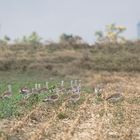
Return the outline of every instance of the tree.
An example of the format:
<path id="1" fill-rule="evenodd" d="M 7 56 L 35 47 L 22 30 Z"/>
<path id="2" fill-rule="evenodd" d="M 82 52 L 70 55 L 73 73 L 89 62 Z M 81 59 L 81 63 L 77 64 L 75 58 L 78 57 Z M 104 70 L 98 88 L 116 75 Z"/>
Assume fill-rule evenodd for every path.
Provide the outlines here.
<path id="1" fill-rule="evenodd" d="M 100 42 L 103 41 L 104 35 L 102 31 L 97 31 L 95 32 L 95 36 L 96 36 L 98 41 Z"/>
<path id="2" fill-rule="evenodd" d="M 77 35 L 73 36 L 75 35 L 70 34 L 70 35 L 63 33 L 60 37 L 59 42 L 65 44 L 81 44 L 85 43 L 82 38 L 83 37 L 81 37 Z"/>
<path id="3" fill-rule="evenodd" d="M 64 33 L 60 36 L 59 42 L 65 44 L 70 43 L 72 38 L 72 35 L 68 35 Z"/>
<path id="4" fill-rule="evenodd" d="M 10 40 L 11 40 L 10 37 L 9 38 L 6 34 L 3 38 L 4 39 L 0 39 L 0 45 L 2 46 L 7 45 Z"/>
<path id="5" fill-rule="evenodd" d="M 104 35 L 102 31 L 98 31 L 94 34 L 97 36 L 97 42 L 102 43 L 113 43 L 124 42 L 125 40 L 126 39 L 122 36 L 121 35 L 126 29 L 126 27 L 122 26 L 116 26 L 116 24 L 112 23 L 114 24 L 107 25 L 104 32 Z"/>
<path id="6" fill-rule="evenodd" d="M 4 40 L 8 42 L 9 41 L 11 40 L 10 37 L 9 38 L 6 34 L 4 37 Z"/>
<path id="7" fill-rule="evenodd" d="M 32 44 L 39 44 L 41 40 L 41 38 L 36 32 L 32 32 L 31 35 L 29 35 L 28 39 L 27 37 L 27 42 L 31 43 Z"/>
<path id="8" fill-rule="evenodd" d="M 23 39 L 16 39 L 15 41 L 16 43 L 27 44 L 37 45 L 40 44 L 41 39 L 42 39 L 36 32 L 32 32 L 29 36 L 25 36 L 25 35 L 21 38 Z"/>

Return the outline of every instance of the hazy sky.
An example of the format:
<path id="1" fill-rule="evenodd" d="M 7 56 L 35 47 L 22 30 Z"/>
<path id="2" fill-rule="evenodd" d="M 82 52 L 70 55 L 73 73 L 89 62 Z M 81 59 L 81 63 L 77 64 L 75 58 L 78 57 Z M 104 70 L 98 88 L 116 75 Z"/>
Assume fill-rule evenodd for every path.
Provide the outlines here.
<path id="1" fill-rule="evenodd" d="M 137 36 L 136 26 L 138 21 L 140 21 L 140 0 L 0 0 L 0 22 L 1 26 L 0 33 L 0 37 L 6 34 L 12 38 L 20 37 L 23 35 L 29 35 L 32 31 L 36 31 L 41 36 L 45 39 L 51 39 L 55 40 L 63 33 L 74 34 L 79 35 L 89 42 L 93 42 L 95 39 L 94 32 L 97 30 L 103 30 L 106 24 L 115 23 L 119 25 L 123 25 L 127 27 L 127 30 L 124 35 L 130 38 L 135 39 Z"/>

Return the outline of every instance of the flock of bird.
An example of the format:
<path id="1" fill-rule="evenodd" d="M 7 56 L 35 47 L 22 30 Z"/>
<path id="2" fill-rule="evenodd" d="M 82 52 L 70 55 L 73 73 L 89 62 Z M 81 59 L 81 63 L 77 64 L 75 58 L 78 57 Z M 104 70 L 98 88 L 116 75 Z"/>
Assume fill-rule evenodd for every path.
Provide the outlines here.
<path id="1" fill-rule="evenodd" d="M 41 84 L 38 84 L 36 83 L 33 89 L 32 87 L 31 89 L 25 86 L 21 88 L 20 87 L 19 94 L 20 94 L 24 95 L 27 99 L 30 95 L 35 94 L 48 93 L 52 93 L 48 95 L 47 95 L 45 99 L 44 98 L 43 102 L 54 102 L 58 100 L 61 94 L 61 93 L 65 93 L 70 95 L 70 96 L 69 100 L 75 102 L 76 102 L 80 99 L 81 91 L 81 80 L 73 80 L 75 81 L 71 80 L 70 83 L 70 87 L 66 88 L 64 85 L 64 81 L 62 80 L 60 84 L 59 85 L 59 86 L 56 85 L 49 87 L 49 83 L 47 81 L 45 85 L 46 86 L 41 87 Z M 11 98 L 13 95 L 12 91 L 12 87 L 10 84 L 7 86 L 7 90 L 0 96 L 0 99 Z"/>
<path id="2" fill-rule="evenodd" d="M 80 99 L 81 91 L 81 80 L 71 80 L 70 83 L 70 87 L 66 88 L 64 85 L 64 83 L 63 79 L 59 85 L 60 86 L 53 86 L 49 87 L 49 83 L 47 81 L 44 87 L 41 87 L 41 84 L 35 84 L 34 88 L 31 89 L 25 86 L 25 87 L 20 88 L 19 93 L 23 95 L 28 98 L 31 94 L 49 93 L 52 93 L 48 95 L 47 95 L 43 102 L 54 102 L 58 100 L 61 94 L 61 93 L 65 93 L 70 95 L 70 96 L 69 100 L 75 103 L 76 102 Z M 115 102 L 118 101 L 123 98 L 123 96 L 121 92 L 118 92 L 104 99 L 111 102 Z M 97 97 L 101 97 L 103 95 L 103 91 L 104 87 L 102 84 L 97 84 L 94 89 L 94 92 Z M 7 91 L 4 92 L 0 98 L 1 99 L 9 98 L 12 97 L 13 93 L 12 92 L 12 86 L 10 85 L 7 86 Z"/>

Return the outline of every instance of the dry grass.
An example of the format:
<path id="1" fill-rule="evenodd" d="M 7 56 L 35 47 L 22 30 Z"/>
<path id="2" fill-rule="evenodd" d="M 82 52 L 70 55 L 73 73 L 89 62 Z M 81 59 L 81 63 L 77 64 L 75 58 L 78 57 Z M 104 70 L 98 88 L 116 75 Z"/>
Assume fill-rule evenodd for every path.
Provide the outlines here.
<path id="1" fill-rule="evenodd" d="M 23 140 L 47 139 L 48 140 L 89 140 L 93 139 L 98 140 L 140 140 L 140 126 L 139 128 L 140 120 L 140 75 L 138 72 L 140 69 L 139 49 L 140 43 L 136 42 L 134 43 L 125 44 L 122 46 L 111 46 L 107 47 L 103 46 L 60 46 L 60 44 L 52 44 L 49 46 L 31 46 L 19 45 L 3 47 L 0 48 L 0 71 L 10 71 L 8 72 L 3 72 L 0 77 L 7 77 L 3 80 L 9 82 L 9 78 L 14 81 L 23 81 L 21 80 L 29 81 L 33 79 L 36 81 L 38 79 L 44 81 L 51 77 L 55 78 L 57 77 L 67 79 L 81 79 L 83 88 L 85 88 L 85 92 L 81 93 L 81 100 L 73 104 L 68 101 L 69 95 L 64 96 L 61 100 L 53 104 L 45 104 L 41 103 L 34 109 L 30 112 L 27 112 L 20 118 L 9 120 L 2 120 L 0 123 L 0 139 L 5 140 L 15 138 Z M 118 91 L 124 96 L 124 100 L 114 103 L 110 103 L 104 99 Z M 94 93 L 94 89 L 97 84 L 104 84 L 103 93 L 101 97 L 96 97 Z M 22 78 L 17 74 L 18 70 L 22 72 Z M 25 77 L 23 72 L 28 72 Z M 91 92 L 87 94 L 86 90 Z M 15 74 L 12 75 L 14 69 Z M 19 80 L 15 78 L 19 76 Z"/>
<path id="2" fill-rule="evenodd" d="M 51 44 L 47 46 L 43 45 L 38 45 L 38 46 L 19 44 L 18 45 L 4 46 L 0 47 L 0 71 L 20 70 L 24 72 L 30 70 L 34 69 L 34 70 L 38 71 L 38 67 L 40 67 L 39 70 L 41 70 L 45 71 L 48 64 L 52 66 L 54 71 L 61 71 L 65 66 L 65 75 L 70 73 L 72 72 L 69 72 L 70 67 L 74 67 L 74 72 L 78 71 L 83 72 L 83 70 L 89 70 L 122 71 L 139 71 L 140 69 L 140 65 L 136 65 L 140 63 L 139 55 L 140 49 L 140 45 L 138 42 L 130 43 L 129 42 L 125 44 L 119 44 L 115 45 L 111 44 L 108 44 L 108 48 L 107 46 L 97 45 L 92 46 L 86 45 L 76 45 L 72 44 L 67 46 L 63 46 L 62 44 Z M 58 69 L 60 64 L 63 66 L 62 69 Z M 56 74 L 59 75 L 59 72 Z M 40 63 L 40 65 L 37 64 Z"/>
<path id="3" fill-rule="evenodd" d="M 82 93 L 81 97 L 81 101 L 75 104 L 69 103 L 66 96 L 63 97 L 60 102 L 56 102 L 55 104 L 42 104 L 39 109 L 35 109 L 30 113 L 23 117 L 23 123 L 22 127 L 13 127 L 13 120 L 9 121 L 8 126 L 11 130 L 11 127 L 17 128 L 9 133 L 9 138 L 13 136 L 19 138 L 26 140 L 27 139 L 39 139 L 56 140 L 54 139 L 61 140 L 84 140 L 84 139 L 88 140 L 92 139 L 99 140 L 136 140 L 140 139 L 140 129 L 139 125 L 140 121 L 140 86 L 139 88 L 140 75 L 135 73 L 136 74 L 128 73 L 110 73 L 105 72 L 101 73 L 96 73 L 88 75 L 85 80 L 91 85 L 103 82 L 104 86 L 103 95 L 107 96 L 111 95 L 116 92 L 118 87 L 124 96 L 124 100 L 116 103 L 110 103 L 103 99 L 99 101 L 96 97 L 92 91 L 91 94 Z M 60 113 L 67 114 L 66 118 L 61 119 L 58 117 Z M 8 129 L 3 127 L 2 129 L 5 137 Z M 19 124 L 18 121 L 14 121 L 15 125 Z"/>

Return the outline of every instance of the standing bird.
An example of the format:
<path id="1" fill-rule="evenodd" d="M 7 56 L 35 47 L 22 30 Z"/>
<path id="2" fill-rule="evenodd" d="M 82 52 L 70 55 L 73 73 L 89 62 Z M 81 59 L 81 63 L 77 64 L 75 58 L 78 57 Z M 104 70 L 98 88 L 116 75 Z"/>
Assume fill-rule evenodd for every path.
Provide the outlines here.
<path id="1" fill-rule="evenodd" d="M 19 92 L 21 93 L 19 94 L 26 95 L 32 93 L 32 92 L 29 88 L 25 87 L 22 87 Z"/>
<path id="2" fill-rule="evenodd" d="M 114 94 L 113 94 L 106 98 L 106 100 L 112 103 L 119 102 L 117 101 L 122 101 L 124 98 L 122 94 L 120 93 L 116 93 Z"/>
<path id="3" fill-rule="evenodd" d="M 70 83 L 70 87 L 66 88 L 67 94 L 73 93 L 73 80 L 71 80 Z"/>
<path id="4" fill-rule="evenodd" d="M 75 82 L 74 86 L 72 86 L 72 92 L 74 93 L 78 93 L 78 95 L 81 91 L 81 81 L 80 79 L 78 84 L 76 79 Z"/>
<path id="5" fill-rule="evenodd" d="M 41 86 L 42 85 L 38 84 L 38 93 L 44 93 L 49 91 L 48 81 L 47 83 L 46 81 L 46 86 L 41 88 Z"/>
<path id="6" fill-rule="evenodd" d="M 32 88 L 32 92 L 33 94 L 37 94 L 38 92 L 38 84 L 36 83 L 34 88 Z"/>
<path id="7" fill-rule="evenodd" d="M 59 95 L 57 94 L 52 94 L 54 95 L 46 96 L 48 97 L 44 99 L 43 102 L 55 102 L 59 99 Z"/>
<path id="8" fill-rule="evenodd" d="M 77 87 L 77 93 L 80 94 L 81 92 L 81 81 L 80 79 Z"/>
<path id="9" fill-rule="evenodd" d="M 52 95 L 46 96 L 48 97 L 44 99 L 43 102 L 54 102 L 58 100 L 59 98 L 59 93 L 57 92 L 53 92 Z"/>
<path id="10" fill-rule="evenodd" d="M 112 103 L 119 102 L 117 101 L 122 101 L 124 99 L 123 92 L 121 86 L 122 85 L 118 85 L 116 88 L 116 92 L 113 94 L 107 97 L 106 100 Z"/>
<path id="11" fill-rule="evenodd" d="M 81 93 L 81 81 L 80 79 L 78 84 L 76 80 L 75 84 L 75 88 L 73 88 L 73 92 L 72 93 L 74 94 L 71 95 L 69 100 L 75 103 L 78 101 L 79 101 Z"/>
<path id="12" fill-rule="evenodd" d="M 72 94 L 69 100 L 75 103 L 78 101 L 79 101 L 80 97 L 80 94 Z"/>
<path id="13" fill-rule="evenodd" d="M 57 101 L 58 99 L 59 101 L 59 90 L 61 89 L 57 89 L 55 86 L 51 86 L 53 87 L 50 87 L 50 90 L 48 87 L 48 91 L 51 92 L 51 95 L 47 96 L 43 101 L 44 102 L 52 102 L 53 103 Z M 62 87 L 64 83 L 64 82 L 62 80 L 61 85 Z"/>
<path id="14" fill-rule="evenodd" d="M 66 90 L 64 86 L 64 81 L 62 80 L 60 84 L 60 86 L 56 87 L 55 90 L 57 93 L 64 93 Z"/>
<path id="15" fill-rule="evenodd" d="M 12 87 L 9 83 L 8 88 L 8 90 L 4 92 L 2 96 L 1 97 L 2 99 L 6 98 L 10 98 L 12 95 Z"/>
<path id="16" fill-rule="evenodd" d="M 99 84 L 95 86 L 94 91 L 97 97 L 100 97 L 102 95 L 103 89 L 103 85 L 101 84 Z"/>

